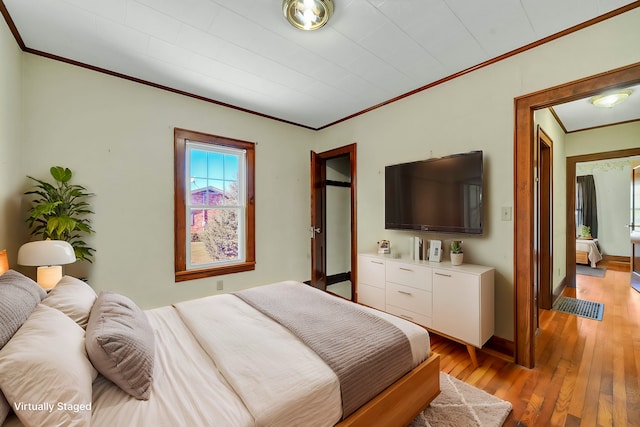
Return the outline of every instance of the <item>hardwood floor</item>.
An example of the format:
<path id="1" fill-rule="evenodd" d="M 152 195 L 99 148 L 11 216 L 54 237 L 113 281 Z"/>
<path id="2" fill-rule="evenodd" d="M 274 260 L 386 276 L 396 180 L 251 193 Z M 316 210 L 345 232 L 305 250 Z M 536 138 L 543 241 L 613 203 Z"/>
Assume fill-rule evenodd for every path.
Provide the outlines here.
<path id="1" fill-rule="evenodd" d="M 604 278 L 577 275 L 577 289 L 565 289 L 564 295 L 604 303 L 604 314 L 602 322 L 554 311 L 540 310 L 540 327 L 536 340 L 536 368 L 526 369 L 511 362 L 482 351 L 478 352 L 479 368 L 474 370 L 465 346 L 432 334 L 432 349 L 441 355 L 441 370 L 512 403 L 513 409 L 504 426 L 640 426 L 640 293 L 629 287 L 630 273 L 612 263 L 604 266 L 608 268 Z"/>

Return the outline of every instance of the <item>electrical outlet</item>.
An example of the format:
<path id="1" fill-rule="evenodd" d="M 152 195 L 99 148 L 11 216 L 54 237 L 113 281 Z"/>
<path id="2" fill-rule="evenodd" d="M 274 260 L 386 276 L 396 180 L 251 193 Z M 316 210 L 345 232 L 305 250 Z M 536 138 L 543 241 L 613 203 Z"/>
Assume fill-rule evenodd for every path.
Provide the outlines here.
<path id="1" fill-rule="evenodd" d="M 504 221 L 511 221 L 512 219 L 512 208 L 510 207 L 502 207 L 501 210 L 501 220 Z"/>
<path id="2" fill-rule="evenodd" d="M 223 290 L 223 280 L 218 280 L 217 283 L 217 290 L 219 291 Z"/>

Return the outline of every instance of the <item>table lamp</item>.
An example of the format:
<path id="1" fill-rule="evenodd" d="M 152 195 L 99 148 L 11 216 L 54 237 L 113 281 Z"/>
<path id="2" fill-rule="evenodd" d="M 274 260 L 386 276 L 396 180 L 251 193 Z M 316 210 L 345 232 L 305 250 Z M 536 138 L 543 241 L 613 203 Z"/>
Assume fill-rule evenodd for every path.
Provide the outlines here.
<path id="1" fill-rule="evenodd" d="M 6 250 L 0 250 L 0 275 L 9 270 L 8 259 Z"/>
<path id="2" fill-rule="evenodd" d="M 37 266 L 37 282 L 43 289 L 48 290 L 56 286 L 62 277 L 62 265 L 72 263 L 76 261 L 76 257 L 72 246 L 68 242 L 59 240 L 42 240 L 27 243 L 21 246 L 18 252 L 17 264 L 27 266 Z"/>

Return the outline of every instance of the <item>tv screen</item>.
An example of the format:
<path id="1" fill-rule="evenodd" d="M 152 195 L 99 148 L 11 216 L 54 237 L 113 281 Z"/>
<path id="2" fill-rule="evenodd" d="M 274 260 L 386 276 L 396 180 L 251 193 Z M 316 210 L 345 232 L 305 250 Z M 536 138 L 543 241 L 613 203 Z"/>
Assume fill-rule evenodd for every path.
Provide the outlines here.
<path id="1" fill-rule="evenodd" d="M 385 229 L 472 234 L 481 234 L 483 230 L 483 151 L 474 151 L 466 153 L 389 166 L 385 166 Z"/>

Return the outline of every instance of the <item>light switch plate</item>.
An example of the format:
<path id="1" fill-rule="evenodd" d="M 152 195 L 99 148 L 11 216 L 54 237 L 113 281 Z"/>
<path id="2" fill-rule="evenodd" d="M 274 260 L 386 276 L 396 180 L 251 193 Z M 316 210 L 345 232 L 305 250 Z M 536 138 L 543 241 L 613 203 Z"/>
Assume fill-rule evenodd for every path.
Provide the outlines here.
<path id="1" fill-rule="evenodd" d="M 510 207 L 502 207 L 501 210 L 501 220 L 504 221 L 511 221 L 512 219 L 512 208 Z"/>

